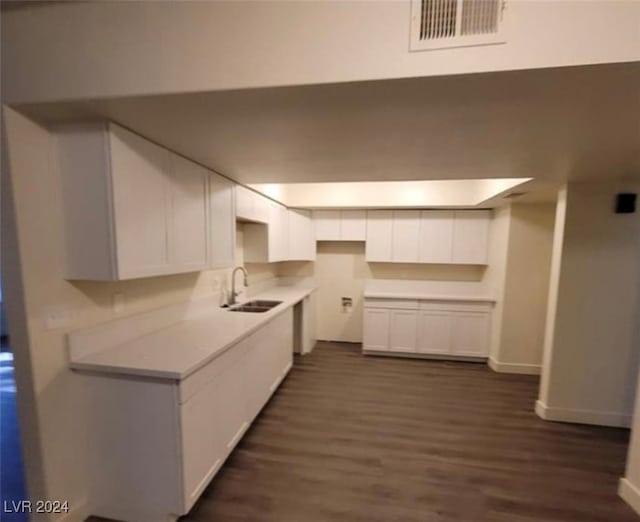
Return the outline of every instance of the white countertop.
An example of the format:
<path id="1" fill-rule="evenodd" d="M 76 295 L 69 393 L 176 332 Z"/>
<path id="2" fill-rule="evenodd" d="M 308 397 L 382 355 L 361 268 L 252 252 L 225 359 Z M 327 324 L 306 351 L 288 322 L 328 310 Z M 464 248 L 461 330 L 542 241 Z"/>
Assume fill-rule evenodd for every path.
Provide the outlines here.
<path id="1" fill-rule="evenodd" d="M 404 299 L 438 301 L 496 302 L 492 290 L 482 283 L 474 282 L 426 281 L 392 280 L 368 280 L 365 285 L 364 298 L 393 299 Z"/>
<path id="2" fill-rule="evenodd" d="M 180 380 L 183 379 L 265 324 L 288 308 L 299 302 L 313 291 L 314 287 L 286 286 L 276 286 L 251 297 L 248 301 L 256 299 L 282 301 L 281 304 L 264 313 L 231 312 L 227 309 L 212 307 L 211 312 L 200 317 L 181 322 L 72 361 L 70 365 L 72 369 Z"/>

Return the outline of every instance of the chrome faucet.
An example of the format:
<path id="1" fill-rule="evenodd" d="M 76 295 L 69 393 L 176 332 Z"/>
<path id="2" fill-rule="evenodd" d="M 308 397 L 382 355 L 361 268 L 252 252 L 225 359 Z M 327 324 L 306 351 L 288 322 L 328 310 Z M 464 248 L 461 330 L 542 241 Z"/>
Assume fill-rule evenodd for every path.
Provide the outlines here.
<path id="1" fill-rule="evenodd" d="M 243 281 L 244 287 L 248 287 L 248 274 L 246 270 L 243 266 L 237 266 L 232 272 L 232 284 L 231 293 L 228 300 L 228 305 L 233 305 L 237 303 L 236 298 L 240 293 L 235 291 L 236 272 L 240 269 L 243 273 L 244 277 Z"/>

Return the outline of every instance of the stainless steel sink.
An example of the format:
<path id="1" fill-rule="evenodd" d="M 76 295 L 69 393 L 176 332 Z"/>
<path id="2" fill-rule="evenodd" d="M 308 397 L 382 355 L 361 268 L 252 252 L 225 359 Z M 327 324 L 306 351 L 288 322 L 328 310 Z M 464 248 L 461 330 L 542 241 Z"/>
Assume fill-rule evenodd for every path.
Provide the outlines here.
<path id="1" fill-rule="evenodd" d="M 282 303 L 282 301 L 258 300 L 253 300 L 230 308 L 227 310 L 234 312 L 259 313 L 263 313 L 269 310 Z"/>

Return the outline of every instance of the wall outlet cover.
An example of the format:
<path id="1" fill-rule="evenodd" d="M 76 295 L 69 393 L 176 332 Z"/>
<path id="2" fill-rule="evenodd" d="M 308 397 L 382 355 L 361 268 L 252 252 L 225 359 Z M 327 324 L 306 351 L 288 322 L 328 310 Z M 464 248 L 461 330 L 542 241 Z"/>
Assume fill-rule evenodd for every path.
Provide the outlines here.
<path id="1" fill-rule="evenodd" d="M 61 306 L 49 306 L 44 308 L 43 312 L 43 316 L 46 328 L 49 330 L 61 329 L 70 327 L 73 323 L 73 313 L 68 307 L 60 305 Z"/>

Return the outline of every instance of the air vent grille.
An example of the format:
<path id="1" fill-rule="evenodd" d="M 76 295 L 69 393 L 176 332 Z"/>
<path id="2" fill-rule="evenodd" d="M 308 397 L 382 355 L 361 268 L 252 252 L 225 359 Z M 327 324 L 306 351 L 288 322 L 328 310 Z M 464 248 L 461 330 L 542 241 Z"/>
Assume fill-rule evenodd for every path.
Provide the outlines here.
<path id="1" fill-rule="evenodd" d="M 461 35 L 468 35 L 489 34 L 498 32 L 498 19 L 500 8 L 501 0 L 462 0 L 462 14 Z"/>
<path id="2" fill-rule="evenodd" d="M 503 32 L 503 22 L 504 0 L 412 0 L 411 50 L 421 50 L 504 43 Z"/>

